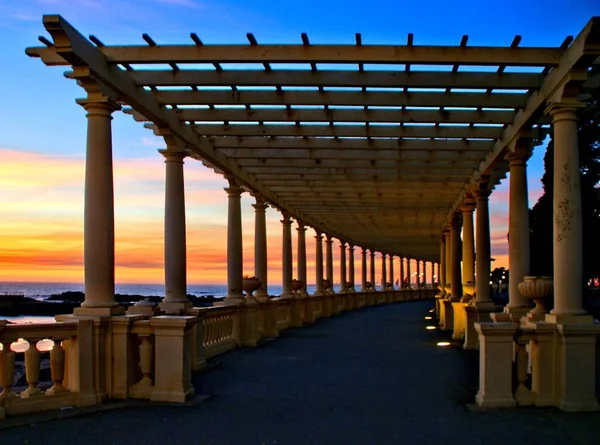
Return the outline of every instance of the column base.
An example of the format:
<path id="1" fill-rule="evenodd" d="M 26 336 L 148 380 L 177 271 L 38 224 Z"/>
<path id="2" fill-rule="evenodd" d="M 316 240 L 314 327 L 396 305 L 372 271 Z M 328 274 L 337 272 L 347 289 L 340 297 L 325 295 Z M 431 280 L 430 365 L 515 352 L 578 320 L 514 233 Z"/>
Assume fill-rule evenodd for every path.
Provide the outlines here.
<path id="1" fill-rule="evenodd" d="M 125 315 L 125 308 L 120 306 L 104 307 L 82 307 L 74 308 L 73 314 L 79 316 L 102 316 Z"/>
<path id="2" fill-rule="evenodd" d="M 506 306 L 503 310 L 503 314 L 508 314 L 515 317 L 516 319 L 520 319 L 522 317 L 527 315 L 531 310 L 531 308 L 527 307 L 512 307 Z"/>
<path id="3" fill-rule="evenodd" d="M 163 301 L 159 304 L 159 308 L 163 311 L 168 315 L 179 315 L 185 312 L 186 309 L 193 307 L 193 303 L 189 301 L 181 302 L 175 302 Z"/>
<path id="4" fill-rule="evenodd" d="M 593 316 L 589 315 L 564 315 L 546 314 L 544 320 L 545 321 L 551 323 L 563 325 L 570 324 L 593 324 L 594 322 Z"/>
<path id="5" fill-rule="evenodd" d="M 141 315 L 147 317 L 162 315 L 166 314 L 162 309 L 157 306 L 142 305 L 138 306 L 136 305 L 132 305 L 126 310 L 126 315 Z"/>
<path id="6" fill-rule="evenodd" d="M 244 303 L 245 299 L 243 296 L 237 296 L 235 297 L 226 297 L 224 300 L 216 302 L 213 303 L 213 306 L 222 306 L 239 305 Z"/>

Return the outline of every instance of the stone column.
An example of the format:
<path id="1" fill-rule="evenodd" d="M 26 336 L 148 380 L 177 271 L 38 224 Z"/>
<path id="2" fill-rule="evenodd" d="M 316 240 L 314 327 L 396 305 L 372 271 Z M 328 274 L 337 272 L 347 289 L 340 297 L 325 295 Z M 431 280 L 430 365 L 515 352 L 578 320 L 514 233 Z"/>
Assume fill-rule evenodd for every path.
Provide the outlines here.
<path id="1" fill-rule="evenodd" d="M 347 287 L 346 282 L 347 282 L 346 267 L 346 252 L 345 241 L 340 240 L 341 244 L 340 245 L 340 284 L 341 288 L 340 289 L 340 293 L 343 293 L 347 291 Z"/>
<path id="2" fill-rule="evenodd" d="M 393 289 L 395 289 L 394 284 L 395 283 L 394 278 L 394 267 L 393 263 L 394 259 L 393 255 L 390 254 L 389 259 L 389 280 Z"/>
<path id="3" fill-rule="evenodd" d="M 298 221 L 298 229 L 297 227 L 298 235 L 298 280 L 302 281 L 303 284 L 301 289 L 299 290 L 299 294 L 306 296 L 308 295 L 307 290 L 307 277 L 306 254 L 306 243 L 305 236 L 306 228 L 304 224 Z"/>
<path id="4" fill-rule="evenodd" d="M 451 248 L 452 252 L 451 269 L 451 292 L 452 294 L 451 301 L 459 301 L 463 295 L 462 288 L 462 281 L 460 263 L 461 263 L 460 232 L 461 226 L 457 214 L 455 214 L 452 221 L 450 235 L 451 233 Z"/>
<path id="5" fill-rule="evenodd" d="M 582 242 L 582 227 L 581 194 L 579 162 L 577 117 L 575 107 L 561 104 L 552 104 L 547 111 L 552 116 L 554 127 L 554 192 L 553 201 L 554 223 L 553 233 L 554 263 L 554 308 L 551 312 L 553 318 L 566 317 L 585 314 L 582 304 L 583 287 Z"/>
<path id="6" fill-rule="evenodd" d="M 233 304 L 241 302 L 243 298 L 242 288 L 243 284 L 243 258 L 242 235 L 241 200 L 241 195 L 243 191 L 237 184 L 234 179 L 229 179 L 229 187 L 224 188 L 228 195 L 228 216 L 227 239 L 227 277 L 228 287 L 226 299 L 227 303 Z"/>
<path id="7" fill-rule="evenodd" d="M 365 292 L 367 291 L 366 282 L 368 281 L 367 274 L 367 249 L 363 247 L 361 249 L 361 292 Z"/>
<path id="8" fill-rule="evenodd" d="M 252 205 L 255 210 L 255 228 L 254 259 L 255 276 L 261 281 L 261 287 L 253 295 L 260 300 L 266 300 L 268 297 L 268 276 L 266 220 L 266 210 L 268 206 L 260 195 L 255 195 L 256 202 Z"/>
<path id="9" fill-rule="evenodd" d="M 431 286 L 433 290 L 435 288 L 434 285 L 435 281 L 435 263 L 433 262 L 431 262 Z"/>
<path id="10" fill-rule="evenodd" d="M 370 251 L 370 280 L 373 286 L 371 289 L 376 290 L 376 283 L 375 262 L 375 252 L 372 248 Z"/>
<path id="11" fill-rule="evenodd" d="M 383 289 L 384 291 L 387 280 L 386 265 L 386 254 L 384 253 L 382 253 L 382 291 Z"/>
<path id="12" fill-rule="evenodd" d="M 354 256 L 354 246 L 353 244 L 349 244 L 348 248 L 349 260 L 349 280 L 352 284 L 352 290 L 356 290 L 355 277 Z"/>
<path id="13" fill-rule="evenodd" d="M 187 297 L 186 262 L 186 225 L 183 163 L 186 155 L 183 151 L 168 149 L 159 151 L 164 156 L 166 167 L 164 237 L 165 297 L 160 306 L 169 314 L 179 314 L 181 310 L 192 305 Z"/>
<path id="14" fill-rule="evenodd" d="M 316 231 L 316 237 L 315 235 L 316 243 L 315 270 L 316 280 L 316 289 L 314 295 L 319 296 L 323 295 L 323 251 L 322 246 L 323 236 L 320 231 Z"/>
<path id="15" fill-rule="evenodd" d="M 475 303 L 477 307 L 486 306 L 494 306 L 490 296 L 490 285 L 489 285 L 491 261 L 489 206 L 489 197 L 490 193 L 487 188 L 487 182 L 481 183 L 475 193 L 476 203 L 476 273 L 477 277 L 476 282 L 476 296 Z"/>
<path id="16" fill-rule="evenodd" d="M 445 232 L 443 232 L 440 241 L 440 261 L 438 265 L 438 281 L 441 288 L 441 296 L 445 296 L 446 292 L 445 291 L 445 281 L 446 257 L 446 253 Z"/>
<path id="17" fill-rule="evenodd" d="M 406 263 L 408 281 L 409 285 L 409 289 L 413 289 L 412 282 L 410 258 L 407 257 L 406 259 L 407 265 Z"/>
<path id="18" fill-rule="evenodd" d="M 400 288 L 401 290 L 404 286 L 404 281 L 405 277 L 404 270 L 404 257 L 403 259 L 401 256 L 399 265 L 400 267 L 399 271 L 400 275 Z"/>
<path id="19" fill-rule="evenodd" d="M 509 289 L 509 302 L 506 308 L 506 312 L 524 315 L 528 310 L 528 300 L 519 292 L 518 285 L 529 274 L 530 262 L 530 241 L 528 195 L 526 163 L 531 153 L 528 149 L 521 151 L 514 151 L 507 154 L 506 159 L 510 162 L 509 205 L 509 268 L 510 272 Z"/>
<path id="20" fill-rule="evenodd" d="M 333 240 L 331 235 L 327 234 L 326 237 L 326 257 L 327 255 L 326 262 L 326 276 L 327 280 L 331 283 L 331 291 L 334 292 L 334 286 L 333 288 L 334 283 L 333 272 Z"/>
<path id="21" fill-rule="evenodd" d="M 282 235 L 282 291 L 281 298 L 293 298 L 292 279 L 293 268 L 292 249 L 292 239 L 291 230 L 292 220 L 289 214 L 285 212 L 282 212 L 283 219 L 281 221 L 283 230 Z"/>
<path id="22" fill-rule="evenodd" d="M 463 218 L 463 232 L 462 258 L 463 274 L 463 285 L 470 282 L 475 284 L 475 267 L 474 244 L 473 212 L 475 208 L 475 202 L 472 196 L 468 195 L 467 196 L 461 209 Z"/>
<path id="23" fill-rule="evenodd" d="M 123 312 L 114 299 L 115 266 L 114 261 L 114 213 L 111 114 L 121 107 L 105 98 L 100 100 L 86 99 L 76 101 L 87 111 L 87 138 L 84 203 L 84 278 L 85 300 L 75 313 L 114 314 Z"/>
<path id="24" fill-rule="evenodd" d="M 421 280 L 420 275 L 420 261 L 418 260 L 416 260 L 416 266 L 417 288 L 420 288 L 420 284 Z"/>
<path id="25" fill-rule="evenodd" d="M 445 285 L 447 293 L 447 297 L 450 298 L 451 294 L 452 274 L 452 253 L 451 234 L 451 230 L 449 226 L 444 233 L 445 239 L 445 255 L 446 255 L 444 268 L 445 270 Z"/>

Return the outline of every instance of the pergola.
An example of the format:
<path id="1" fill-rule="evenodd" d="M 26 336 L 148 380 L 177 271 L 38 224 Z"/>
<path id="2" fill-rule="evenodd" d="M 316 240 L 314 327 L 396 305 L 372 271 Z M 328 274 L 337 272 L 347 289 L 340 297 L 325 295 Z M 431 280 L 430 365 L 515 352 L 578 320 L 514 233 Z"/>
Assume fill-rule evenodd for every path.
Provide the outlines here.
<path id="1" fill-rule="evenodd" d="M 194 157 L 228 178 L 228 303 L 241 309 L 244 330 L 256 330 L 256 300 L 242 296 L 241 193 L 248 190 L 256 197 L 255 264 L 258 278 L 266 284 L 266 203 L 283 212 L 283 300 L 289 304 L 293 326 L 301 326 L 315 299 L 292 291 L 291 217 L 298 221 L 298 272 L 306 285 L 305 226 L 316 229 L 316 298 L 324 298 L 322 236 L 327 235 L 327 278 L 332 278 L 332 236 L 341 240 L 341 294 L 354 293 L 354 255 L 349 255 L 350 289 L 346 288 L 346 245 L 362 247 L 362 291 L 366 293 L 366 251 L 371 250 L 371 279 L 375 251 L 381 252 L 383 282 L 387 256 L 390 260 L 390 293 L 393 289 L 393 257 L 415 259 L 421 261 L 439 262 L 441 290 L 436 306 L 442 329 L 464 330 L 466 349 L 480 346 L 482 379 L 476 403 L 485 407 L 514 406 L 515 400 L 530 404 L 523 396 L 525 343 L 531 342 L 533 390 L 540 406 L 553 404 L 569 411 L 599 408 L 593 396 L 595 337 L 599 328 L 583 310 L 580 166 L 578 151 L 577 108 L 600 89 L 600 17 L 592 18 L 575 39 L 568 37 L 558 48 L 521 48 L 518 35 L 508 47 L 470 47 L 465 35 L 458 46 L 415 46 L 412 34 L 402 46 L 364 44 L 359 33 L 353 45 L 316 45 L 305 34 L 298 45 L 260 45 L 251 33 L 246 45 L 207 45 L 194 33 L 188 45 L 161 45 L 145 34 L 143 46 L 107 46 L 94 35 L 86 39 L 60 16 L 44 16 L 44 24 L 53 41 L 39 37 L 46 46 L 27 49 L 27 53 L 49 65 L 71 66 L 67 76 L 78 81 L 88 94 L 77 102 L 88 111 L 85 212 L 85 301 L 75 315 L 115 315 L 114 286 L 111 113 L 121 108 L 165 139 L 166 177 L 165 230 L 165 298 L 161 307 L 169 314 L 182 314 L 190 305 L 186 297 L 185 210 L 182 158 Z M 554 309 L 548 314 L 530 311 L 518 284 L 537 286 L 537 278 L 529 276 L 529 235 L 526 163 L 533 149 L 551 130 L 554 136 Z M 509 304 L 499 313 L 489 294 L 490 253 L 489 194 L 510 171 L 509 262 L 511 274 Z M 513 398 L 510 371 L 515 352 L 520 359 L 519 389 Z M 272 307 L 265 292 L 264 309 Z"/>
<path id="2" fill-rule="evenodd" d="M 596 22 L 590 22 L 574 42 L 569 36 L 559 48 L 519 48 L 520 35 L 507 47 L 469 47 L 465 35 L 458 46 L 414 46 L 412 34 L 404 46 L 364 44 L 359 33 L 353 45 L 314 45 L 303 33 L 301 45 L 260 45 L 251 33 L 245 45 L 208 45 L 193 33 L 189 44 L 163 46 L 144 33 L 145 46 L 108 46 L 92 35 L 88 41 L 62 18 L 48 15 L 43 22 L 55 41 L 42 48 L 28 48 L 28 55 L 39 57 L 48 65 L 72 65 L 71 78 L 95 78 L 107 93 L 126 106 L 136 120 L 147 121 L 157 134 L 169 133 L 191 155 L 222 172 L 235 177 L 241 184 L 306 224 L 354 244 L 393 254 L 433 261 L 438 259 L 440 234 L 468 193 L 484 178 L 491 190 L 509 170 L 504 156 L 519 137 L 526 136 L 534 143 L 542 139 L 550 121 L 542 114 L 548 100 L 573 69 L 589 65 L 587 42 Z"/>

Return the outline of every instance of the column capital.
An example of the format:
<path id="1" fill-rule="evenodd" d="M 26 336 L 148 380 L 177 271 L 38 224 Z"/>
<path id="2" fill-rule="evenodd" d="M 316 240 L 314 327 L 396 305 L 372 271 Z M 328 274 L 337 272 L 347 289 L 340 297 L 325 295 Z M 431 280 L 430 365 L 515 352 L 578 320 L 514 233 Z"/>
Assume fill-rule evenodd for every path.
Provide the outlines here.
<path id="1" fill-rule="evenodd" d="M 527 161 L 531 157 L 532 151 L 526 149 L 522 149 L 517 151 L 510 151 L 503 157 L 508 161 L 510 166 L 515 166 L 526 165 Z"/>
<path id="2" fill-rule="evenodd" d="M 185 151 L 177 149 L 172 149 L 166 148 L 168 149 L 159 149 L 158 152 L 164 156 L 165 160 L 165 164 L 170 162 L 175 163 L 179 163 L 184 164 L 184 158 L 188 155 Z"/>
<path id="3" fill-rule="evenodd" d="M 576 120 L 577 118 L 576 113 L 579 108 L 583 108 L 587 105 L 574 99 L 572 100 L 565 100 L 558 102 L 549 102 L 543 113 L 548 114 L 553 117 L 553 122 L 560 120 Z"/>
<path id="4" fill-rule="evenodd" d="M 370 250 L 370 256 L 373 257 L 374 257 L 376 253 L 375 250 L 371 249 Z"/>
<path id="5" fill-rule="evenodd" d="M 256 193 L 252 193 L 252 195 L 255 199 L 255 204 L 252 204 L 252 208 L 253 206 L 257 212 L 261 211 L 262 212 L 266 211 L 266 210 L 269 206 L 266 202 L 262 195 Z"/>
<path id="6" fill-rule="evenodd" d="M 451 217 L 449 224 L 450 231 L 451 230 L 456 228 L 460 228 L 462 224 L 461 225 L 462 222 L 460 218 L 461 214 L 458 212 L 454 212 Z"/>
<path id="7" fill-rule="evenodd" d="M 465 197 L 463 204 L 460 206 L 460 210 L 464 213 L 473 213 L 476 207 L 476 203 L 474 198 L 472 194 L 467 194 Z"/>
<path id="8" fill-rule="evenodd" d="M 298 227 L 296 229 L 299 233 L 302 232 L 306 232 L 307 228 L 303 222 L 299 221 L 297 221 Z"/>
<path id="9" fill-rule="evenodd" d="M 285 212 L 282 212 L 282 216 L 283 218 L 280 222 L 285 225 L 291 225 L 293 221 L 289 213 Z"/>
<path id="10" fill-rule="evenodd" d="M 230 187 L 225 187 L 224 189 L 227 193 L 228 197 L 233 198 L 239 198 L 243 192 L 244 190 L 240 187 L 235 184 L 230 183 Z"/>
<path id="11" fill-rule="evenodd" d="M 487 200 L 491 193 L 491 192 L 488 188 L 489 176 L 482 176 L 476 186 L 476 188 L 473 193 L 477 201 L 482 200 L 482 199 Z"/>
<path id="12" fill-rule="evenodd" d="M 354 251 L 355 248 L 354 244 L 350 243 L 348 243 L 348 248 L 350 251 Z"/>
<path id="13" fill-rule="evenodd" d="M 92 114 L 110 116 L 113 112 L 121 109 L 121 106 L 112 100 L 108 98 L 104 97 L 97 97 L 93 98 L 87 97 L 89 98 L 76 99 L 76 103 L 83 107 L 88 113 L 88 114 Z"/>
<path id="14" fill-rule="evenodd" d="M 333 244 L 333 236 L 329 234 L 326 234 L 325 237 L 326 237 L 325 242 L 329 244 Z"/>
<path id="15" fill-rule="evenodd" d="M 319 241 L 321 241 L 323 240 L 323 236 L 322 232 L 316 229 L 315 228 L 315 232 L 316 234 L 314 238 Z"/>

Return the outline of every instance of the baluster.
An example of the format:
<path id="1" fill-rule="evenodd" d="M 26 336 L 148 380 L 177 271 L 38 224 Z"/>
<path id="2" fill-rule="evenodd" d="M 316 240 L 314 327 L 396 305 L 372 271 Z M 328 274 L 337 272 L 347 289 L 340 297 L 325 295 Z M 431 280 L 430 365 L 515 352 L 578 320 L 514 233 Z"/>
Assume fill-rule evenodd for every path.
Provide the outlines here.
<path id="1" fill-rule="evenodd" d="M 220 326 L 221 326 L 219 339 L 219 343 L 221 344 L 225 344 L 230 336 L 230 329 L 231 329 L 230 325 L 232 325 L 230 322 L 230 316 L 226 314 L 225 314 L 221 316 L 220 321 Z"/>
<path id="2" fill-rule="evenodd" d="M 527 341 L 517 339 L 516 342 L 517 346 L 516 359 L 516 370 L 518 385 L 515 395 L 516 403 L 522 406 L 532 405 L 535 401 L 532 392 L 524 385 L 527 378 L 528 360 L 528 354 L 526 348 Z"/>
<path id="3" fill-rule="evenodd" d="M 7 342 L 3 344 L 3 348 L 0 352 L 0 384 L 4 390 L 0 394 L 0 398 L 5 399 L 17 396 L 12 390 L 14 382 L 15 368 L 15 353 L 10 348 L 11 342 Z"/>
<path id="4" fill-rule="evenodd" d="M 36 341 L 32 340 L 29 340 L 29 347 L 24 354 L 26 379 L 29 387 L 20 394 L 21 398 L 27 398 L 44 393 L 38 387 L 40 372 L 40 353 L 36 346 Z"/>
<path id="5" fill-rule="evenodd" d="M 65 363 L 65 353 L 60 343 L 60 340 L 54 340 L 54 345 L 50 352 L 50 359 L 51 375 L 53 386 L 45 392 L 48 395 L 53 395 L 68 391 L 63 386 Z"/>
<path id="6" fill-rule="evenodd" d="M 149 335 L 141 337 L 141 343 L 139 348 L 140 362 L 140 369 L 143 376 L 140 382 L 139 381 L 140 385 L 152 385 L 152 381 L 151 377 L 152 367 L 153 350 Z"/>
<path id="7" fill-rule="evenodd" d="M 207 350 L 210 344 L 211 332 L 211 318 L 210 320 L 208 313 L 203 320 L 203 348 Z"/>

